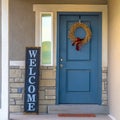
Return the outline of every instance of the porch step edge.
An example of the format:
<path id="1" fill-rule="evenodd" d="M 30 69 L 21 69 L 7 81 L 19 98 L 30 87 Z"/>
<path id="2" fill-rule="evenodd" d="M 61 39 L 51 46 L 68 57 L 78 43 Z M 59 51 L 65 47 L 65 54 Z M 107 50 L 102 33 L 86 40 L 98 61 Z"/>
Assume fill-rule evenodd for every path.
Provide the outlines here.
<path id="1" fill-rule="evenodd" d="M 108 114 L 109 113 L 108 106 L 96 105 L 49 105 L 48 108 L 48 113 L 51 114 L 67 113 L 72 113 L 70 114 L 74 113 L 72 114 L 77 113 L 75 114 L 80 113 L 87 114 L 87 113 L 102 114 Z"/>

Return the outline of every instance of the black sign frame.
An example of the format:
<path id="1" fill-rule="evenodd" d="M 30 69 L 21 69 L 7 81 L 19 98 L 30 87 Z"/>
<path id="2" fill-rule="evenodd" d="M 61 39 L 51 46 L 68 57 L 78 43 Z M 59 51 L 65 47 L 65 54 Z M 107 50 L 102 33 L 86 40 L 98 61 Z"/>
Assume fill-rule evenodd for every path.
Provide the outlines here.
<path id="1" fill-rule="evenodd" d="M 40 65 L 40 47 L 27 47 L 26 50 L 26 56 L 25 65 L 26 63 L 25 68 L 25 87 L 24 102 L 24 112 L 34 113 L 38 113 L 39 111 L 39 81 Z"/>

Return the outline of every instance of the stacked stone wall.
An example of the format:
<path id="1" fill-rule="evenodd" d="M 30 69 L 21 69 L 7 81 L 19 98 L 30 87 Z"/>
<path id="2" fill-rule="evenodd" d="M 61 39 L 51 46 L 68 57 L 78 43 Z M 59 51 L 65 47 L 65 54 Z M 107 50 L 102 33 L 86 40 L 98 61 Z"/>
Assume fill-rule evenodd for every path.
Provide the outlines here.
<path id="1" fill-rule="evenodd" d="M 103 67 L 102 70 L 102 105 L 108 105 L 108 68 L 107 67 Z"/>
<path id="2" fill-rule="evenodd" d="M 49 112 L 47 111 L 48 105 L 54 105 L 56 102 L 56 72 L 55 67 L 41 67 L 40 69 L 39 92 L 39 113 L 45 113 Z M 9 85 L 9 102 L 10 112 L 13 113 L 23 113 L 24 111 L 24 91 L 25 73 L 25 67 L 16 66 L 18 67 L 16 67 L 10 66 L 10 70 Z M 107 67 L 104 67 L 102 71 L 102 105 L 108 105 L 108 85 L 107 76 L 108 72 Z"/>

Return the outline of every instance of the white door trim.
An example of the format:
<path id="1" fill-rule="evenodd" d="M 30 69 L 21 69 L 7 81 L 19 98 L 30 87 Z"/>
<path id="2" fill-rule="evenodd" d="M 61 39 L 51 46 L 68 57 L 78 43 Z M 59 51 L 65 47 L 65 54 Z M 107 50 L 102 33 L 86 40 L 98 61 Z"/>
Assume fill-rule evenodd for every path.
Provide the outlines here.
<path id="1" fill-rule="evenodd" d="M 40 45 L 36 43 L 40 43 L 40 26 L 39 28 L 40 22 L 40 12 L 53 12 L 54 24 L 53 22 L 54 26 L 53 24 L 54 31 L 53 29 L 54 33 L 54 46 L 53 44 L 54 48 L 54 59 L 53 57 L 54 61 L 54 66 L 56 62 L 55 59 L 56 61 L 56 42 L 57 34 L 56 30 L 57 26 L 57 12 L 101 12 L 102 14 L 102 66 L 100 67 L 107 67 L 108 65 L 108 19 L 107 21 L 108 17 L 107 10 L 107 5 L 89 5 L 73 4 L 34 4 L 33 7 L 33 11 L 35 11 L 35 20 L 36 18 L 35 23 L 35 45 L 38 46 Z"/>
<path id="2" fill-rule="evenodd" d="M 114 118 L 111 114 L 107 115 L 113 120 L 116 120 L 115 116 Z"/>
<path id="3" fill-rule="evenodd" d="M 0 86 L 1 90 L 0 88 L 0 97 L 1 95 L 0 100 L 1 98 L 0 103 L 1 103 L 0 110 L 0 120 L 6 120 L 10 119 L 7 117 L 9 117 L 8 112 L 9 114 L 8 107 L 8 90 L 9 92 L 8 83 L 9 81 L 8 80 L 9 76 L 8 71 L 9 66 L 8 61 L 9 57 L 8 59 L 9 55 L 8 52 L 9 40 L 7 39 L 9 39 L 8 35 L 9 37 L 8 32 L 9 29 L 8 24 L 8 17 L 9 19 L 8 13 L 9 9 L 8 11 L 9 0 L 1 0 L 1 12 L 2 10 L 1 15 L 2 13 L 1 18 L 1 26 L 2 24 L 1 31 L 1 49 L 0 47 L 1 51 L 0 49 L 1 53 L 1 64 L 0 62 L 1 66 L 0 67 L 1 67 Z"/>

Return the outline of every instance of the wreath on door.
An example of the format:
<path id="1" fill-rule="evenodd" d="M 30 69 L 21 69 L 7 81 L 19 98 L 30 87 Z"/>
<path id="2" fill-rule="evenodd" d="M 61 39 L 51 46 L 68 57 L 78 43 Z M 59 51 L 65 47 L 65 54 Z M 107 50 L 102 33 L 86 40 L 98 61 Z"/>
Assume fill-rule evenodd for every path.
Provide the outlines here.
<path id="1" fill-rule="evenodd" d="M 91 38 L 92 34 L 92 33 L 89 27 L 85 24 L 80 22 L 77 22 L 73 24 L 70 28 L 68 37 L 70 38 L 72 42 L 72 46 L 76 45 L 74 46 L 76 46 L 76 50 L 79 51 L 82 46 L 87 43 L 88 43 Z M 79 28 L 81 28 L 85 30 L 86 34 L 87 35 L 83 38 L 80 38 L 75 36 L 75 31 Z"/>

